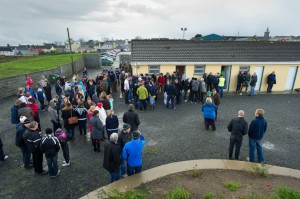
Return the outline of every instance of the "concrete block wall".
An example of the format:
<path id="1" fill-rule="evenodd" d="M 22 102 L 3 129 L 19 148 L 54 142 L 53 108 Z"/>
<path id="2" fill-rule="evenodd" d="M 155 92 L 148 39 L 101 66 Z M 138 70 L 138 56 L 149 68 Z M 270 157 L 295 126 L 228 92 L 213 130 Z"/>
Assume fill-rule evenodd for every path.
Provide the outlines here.
<path id="1" fill-rule="evenodd" d="M 101 64 L 100 63 L 100 55 L 96 54 L 88 54 L 84 55 L 84 62 L 86 67 L 89 68 L 100 68 Z"/>

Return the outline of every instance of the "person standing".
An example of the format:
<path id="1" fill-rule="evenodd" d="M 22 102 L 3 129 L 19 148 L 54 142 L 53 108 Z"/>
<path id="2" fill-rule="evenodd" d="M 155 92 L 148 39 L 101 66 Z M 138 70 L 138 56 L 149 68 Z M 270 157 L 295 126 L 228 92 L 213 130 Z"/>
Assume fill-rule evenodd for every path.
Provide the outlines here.
<path id="1" fill-rule="evenodd" d="M 249 96 L 253 96 L 255 92 L 255 89 L 257 81 L 257 77 L 256 73 L 253 73 L 252 77 L 251 75 L 251 79 L 250 84 L 251 88 Z"/>
<path id="2" fill-rule="evenodd" d="M 191 87 L 192 95 L 192 99 L 191 103 L 195 103 L 195 104 L 197 103 L 197 99 L 199 87 L 199 82 L 196 78 L 192 78 L 192 89 Z"/>
<path id="3" fill-rule="evenodd" d="M 251 76 L 248 70 L 245 75 L 245 83 L 246 89 L 245 87 L 245 92 L 248 93 L 248 88 L 250 84 Z"/>
<path id="4" fill-rule="evenodd" d="M 54 134 L 58 139 L 60 143 L 61 148 L 63 152 L 64 161 L 63 162 L 62 166 L 65 167 L 70 166 L 70 159 L 68 143 L 66 142 L 68 142 L 66 134 L 59 128 L 55 131 L 55 134 Z"/>
<path id="5" fill-rule="evenodd" d="M 20 118 L 18 115 L 18 110 L 20 105 L 22 101 L 21 100 L 17 100 L 13 106 L 11 108 L 11 124 L 15 124 L 17 126 L 20 122 L 19 118 Z"/>
<path id="6" fill-rule="evenodd" d="M 106 129 L 108 137 L 109 140 L 111 135 L 111 134 L 115 132 L 118 132 L 119 122 L 118 118 L 115 114 L 114 116 L 114 112 L 111 108 L 111 110 L 109 110 L 109 113 L 107 117 L 106 118 Z"/>
<path id="7" fill-rule="evenodd" d="M 79 130 L 81 137 L 82 135 L 86 136 L 87 132 L 87 126 L 86 128 L 87 120 L 87 112 L 88 112 L 86 108 L 85 109 L 83 101 L 80 101 L 79 100 L 78 105 L 75 109 L 76 115 L 77 113 L 78 121 Z"/>
<path id="8" fill-rule="evenodd" d="M 267 80 L 268 88 L 267 86 L 267 91 L 268 93 L 272 92 L 273 84 L 276 84 L 276 78 L 275 71 L 272 72 L 272 73 L 268 75 Z"/>
<path id="9" fill-rule="evenodd" d="M 175 105 L 174 107 L 174 102 L 176 93 L 176 89 L 173 83 L 173 82 L 169 84 L 166 88 L 167 98 L 166 107 L 168 110 L 170 102 L 171 100 L 172 109 L 176 109 Z"/>
<path id="10" fill-rule="evenodd" d="M 223 98 L 223 91 L 225 84 L 225 79 L 221 73 L 221 76 L 219 78 L 218 89 L 218 93 L 219 93 L 221 98 Z"/>
<path id="11" fill-rule="evenodd" d="M 28 107 L 27 108 L 27 104 L 23 102 L 21 102 L 18 110 L 18 117 L 21 118 L 19 117 L 24 116 L 31 121 L 34 121 L 34 113 L 32 109 Z"/>
<path id="12" fill-rule="evenodd" d="M 245 121 L 244 116 L 244 112 L 243 110 L 239 110 L 238 115 L 238 117 L 231 120 L 227 127 L 228 131 L 231 132 L 229 148 L 229 152 L 228 157 L 230 159 L 232 159 L 232 156 L 234 147 L 235 145 L 235 159 L 238 160 L 239 160 L 240 151 L 241 145 L 242 147 L 243 136 L 247 134 L 248 130 L 248 123 Z"/>
<path id="13" fill-rule="evenodd" d="M 49 85 L 48 81 L 45 81 L 45 93 L 46 99 L 48 103 L 49 106 L 49 103 L 52 99 L 52 94 L 51 93 L 52 89 L 50 83 Z"/>
<path id="14" fill-rule="evenodd" d="M 137 90 L 136 93 L 139 97 L 140 105 L 140 110 L 142 113 L 144 108 L 145 112 L 147 108 L 146 101 L 147 97 L 148 99 L 148 90 L 145 88 L 144 83 L 143 81 L 142 83 Z"/>
<path id="15" fill-rule="evenodd" d="M 66 130 L 67 135 L 70 140 L 75 139 L 74 134 L 75 136 L 75 126 L 78 124 L 70 124 L 68 119 L 72 117 L 75 117 L 76 115 L 76 113 L 72 107 L 71 103 L 69 102 L 67 102 L 65 107 L 63 108 L 61 112 L 62 112 L 62 116 L 64 123 L 64 127 Z"/>
<path id="16" fill-rule="evenodd" d="M 201 77 L 200 82 L 199 88 L 200 96 L 200 101 L 203 105 L 204 103 L 204 101 L 206 97 L 206 91 L 207 93 L 206 86 L 206 85 L 203 77 L 202 79 Z"/>
<path id="17" fill-rule="evenodd" d="M 132 131 L 133 131 L 137 130 L 139 125 L 140 125 L 140 122 L 139 117 L 137 113 L 133 111 L 134 106 L 131 103 L 128 107 L 128 111 L 124 113 L 123 117 L 123 121 L 124 123 L 128 123 L 130 126 Z"/>
<path id="18" fill-rule="evenodd" d="M 92 138 L 94 147 L 94 151 L 100 152 L 100 139 L 103 139 L 103 133 L 102 135 L 103 129 L 103 125 L 99 117 L 99 112 L 98 110 L 94 110 L 93 116 L 90 120 L 90 121 L 92 125 Z"/>
<path id="19" fill-rule="evenodd" d="M 236 92 L 237 93 L 235 94 L 242 95 L 242 91 L 244 80 L 244 75 L 242 71 L 241 71 L 238 76 L 237 85 Z"/>
<path id="20" fill-rule="evenodd" d="M 125 145 L 122 152 L 122 158 L 127 161 L 127 170 L 128 176 L 130 176 L 134 174 L 140 173 L 142 169 L 142 152 L 145 144 L 145 140 L 141 133 L 138 131 L 133 131 L 132 134 L 133 140 L 125 144 Z"/>
<path id="21" fill-rule="evenodd" d="M 132 137 L 131 132 L 131 126 L 129 124 L 125 123 L 124 122 L 122 130 L 119 134 L 118 139 L 118 144 L 120 145 L 121 151 L 122 151 L 124 147 L 127 142 L 131 141 Z M 126 169 L 125 162 L 126 162 L 123 158 L 120 166 L 121 177 L 122 175 L 122 177 L 126 177 L 125 174 L 126 176 L 125 172 L 126 174 Z"/>
<path id="22" fill-rule="evenodd" d="M 128 97 L 129 93 L 130 87 L 129 81 L 130 83 L 130 75 L 127 75 L 127 76 L 124 82 L 124 92 L 125 98 L 124 96 L 125 101 L 125 104 L 129 104 L 129 95 Z"/>
<path id="23" fill-rule="evenodd" d="M 212 92 L 212 100 L 214 104 L 218 107 L 220 104 L 220 96 L 217 92 L 216 89 L 213 89 Z M 217 112 L 218 108 L 217 107 L 216 112 L 215 120 L 217 120 Z"/>
<path id="24" fill-rule="evenodd" d="M 121 157 L 122 153 L 120 145 L 118 143 L 118 134 L 116 133 L 112 133 L 110 137 L 110 143 L 105 143 L 104 148 L 103 168 L 105 169 L 109 172 L 109 176 L 110 182 L 111 183 L 120 179 L 120 166 L 122 161 Z"/>
<path id="25" fill-rule="evenodd" d="M 0 137 L 0 161 L 3 161 L 9 158 L 7 157 L 9 156 L 5 155 L 3 148 L 3 143 Z"/>
<path id="26" fill-rule="evenodd" d="M 24 133 L 23 137 L 28 148 L 31 152 L 32 153 L 33 165 L 36 174 L 45 175 L 49 172 L 43 170 L 43 153 L 40 146 L 41 146 L 41 142 L 42 138 L 38 130 L 38 124 L 36 121 L 32 121 L 29 125 L 29 129 Z"/>
<path id="27" fill-rule="evenodd" d="M 209 131 L 208 130 L 210 125 L 211 125 L 213 130 L 215 131 L 216 130 L 215 121 L 216 115 L 216 111 L 218 108 L 213 102 L 212 104 L 212 99 L 209 97 L 206 98 L 206 104 L 205 102 L 202 106 L 203 118 L 204 116 L 205 130 Z"/>
<path id="28" fill-rule="evenodd" d="M 58 176 L 60 172 L 58 168 L 58 151 L 60 150 L 60 146 L 59 141 L 57 137 L 52 136 L 52 132 L 53 132 L 51 128 L 48 128 L 44 131 L 46 132 L 46 136 L 42 139 L 41 146 L 42 150 L 45 154 L 46 159 L 47 161 L 49 176 L 52 177 L 56 177 Z"/>
<path id="29" fill-rule="evenodd" d="M 56 105 L 57 101 L 55 101 L 54 99 L 49 102 L 48 112 L 50 116 L 52 124 L 53 124 L 53 129 L 54 133 L 58 128 L 62 128 L 61 127 L 59 116 L 57 113 L 57 107 Z"/>
<path id="30" fill-rule="evenodd" d="M 174 85 L 176 89 L 176 103 L 177 105 L 181 103 L 182 99 L 182 95 L 181 91 L 183 90 L 183 86 L 181 82 L 178 81 L 178 79 L 175 79 L 175 83 Z"/>
<path id="31" fill-rule="evenodd" d="M 255 114 L 255 118 L 250 124 L 248 132 L 249 140 L 249 154 L 250 162 L 255 162 L 255 149 L 257 150 L 258 162 L 260 163 L 264 163 L 264 159 L 262 145 L 262 140 L 265 133 L 267 129 L 267 123 L 263 116 L 264 116 L 264 110 L 262 109 L 256 109 Z"/>

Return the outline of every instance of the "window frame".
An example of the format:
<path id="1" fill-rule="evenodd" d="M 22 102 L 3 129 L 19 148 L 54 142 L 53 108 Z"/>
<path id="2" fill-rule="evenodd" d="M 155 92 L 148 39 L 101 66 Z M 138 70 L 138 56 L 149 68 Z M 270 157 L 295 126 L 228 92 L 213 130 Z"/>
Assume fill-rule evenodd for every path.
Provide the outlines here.
<path id="1" fill-rule="evenodd" d="M 150 77 L 153 73 L 154 74 L 155 71 L 157 75 L 160 74 L 160 65 L 148 65 L 148 74 Z M 156 69 L 152 69 L 151 67 L 158 67 Z"/>
<path id="2" fill-rule="evenodd" d="M 193 75 L 195 75 L 200 76 L 205 74 L 206 69 L 206 65 L 204 64 L 195 64 L 194 66 L 194 70 Z M 202 70 L 203 72 L 204 73 L 195 72 L 198 70 Z M 196 68 L 198 67 L 204 67 L 202 69 Z"/>

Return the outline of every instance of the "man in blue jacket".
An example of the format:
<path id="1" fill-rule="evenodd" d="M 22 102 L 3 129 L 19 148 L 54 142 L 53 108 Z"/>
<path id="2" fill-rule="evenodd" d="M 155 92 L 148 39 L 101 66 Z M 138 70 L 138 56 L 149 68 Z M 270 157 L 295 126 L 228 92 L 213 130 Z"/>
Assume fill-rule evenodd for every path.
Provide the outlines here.
<path id="1" fill-rule="evenodd" d="M 264 114 L 264 110 L 262 109 L 257 109 L 255 113 L 255 117 L 256 117 L 251 123 L 249 127 L 248 135 L 249 137 L 249 154 L 250 162 L 255 162 L 255 149 L 257 150 L 258 162 L 263 163 L 264 163 L 264 160 L 262 146 L 262 139 L 267 129 L 267 123 L 263 116 Z"/>
<path id="2" fill-rule="evenodd" d="M 145 143 L 144 137 L 142 135 L 139 131 L 133 131 L 132 134 L 133 140 L 125 144 L 124 149 L 123 147 L 122 155 L 123 159 L 127 161 L 127 170 L 128 176 L 130 176 L 137 173 L 140 173 L 142 169 L 142 151 L 144 147 Z"/>
<path id="3" fill-rule="evenodd" d="M 16 126 L 17 128 L 17 126 L 20 122 L 19 118 L 18 113 L 19 106 L 22 101 L 21 100 L 17 100 L 13 106 L 11 108 L 11 124 L 15 124 Z"/>

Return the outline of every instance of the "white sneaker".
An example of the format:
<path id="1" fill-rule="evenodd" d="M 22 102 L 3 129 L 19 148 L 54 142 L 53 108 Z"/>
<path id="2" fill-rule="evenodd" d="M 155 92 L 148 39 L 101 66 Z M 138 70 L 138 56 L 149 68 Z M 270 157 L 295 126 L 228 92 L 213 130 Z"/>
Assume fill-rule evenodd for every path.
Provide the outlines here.
<path id="1" fill-rule="evenodd" d="M 241 95 L 242 95 L 242 93 L 238 94 Z"/>
<path id="2" fill-rule="evenodd" d="M 67 162 L 64 160 L 63 163 L 64 164 Z"/>
<path id="3" fill-rule="evenodd" d="M 61 165 L 64 167 L 70 166 L 70 163 L 65 163 Z"/>
<path id="4" fill-rule="evenodd" d="M 8 156 L 6 156 L 5 155 L 4 160 L 8 159 Z"/>

